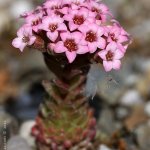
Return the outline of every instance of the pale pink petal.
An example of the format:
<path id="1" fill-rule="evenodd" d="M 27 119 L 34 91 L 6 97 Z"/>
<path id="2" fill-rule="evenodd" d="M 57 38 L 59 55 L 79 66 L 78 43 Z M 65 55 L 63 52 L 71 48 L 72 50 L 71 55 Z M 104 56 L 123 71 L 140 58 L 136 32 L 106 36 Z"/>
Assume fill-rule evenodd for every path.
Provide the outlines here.
<path id="1" fill-rule="evenodd" d="M 128 41 L 128 37 L 126 36 L 122 36 L 121 34 L 118 38 L 118 42 L 121 43 Z"/>
<path id="2" fill-rule="evenodd" d="M 68 14 L 63 17 L 65 19 L 63 20 L 70 21 L 71 21 L 73 17 L 71 14 Z"/>
<path id="3" fill-rule="evenodd" d="M 68 14 L 68 7 L 64 7 L 61 9 L 61 13 L 66 14 Z"/>
<path id="4" fill-rule="evenodd" d="M 83 37 L 79 43 L 82 45 L 88 45 L 88 43 L 85 39 L 85 36 L 84 39 Z"/>
<path id="5" fill-rule="evenodd" d="M 29 40 L 28 45 L 31 45 L 35 42 L 36 38 L 35 36 L 31 36 L 30 38 L 30 42 Z"/>
<path id="6" fill-rule="evenodd" d="M 113 63 L 113 69 L 118 70 L 120 69 L 121 65 L 121 61 L 119 60 L 114 60 Z"/>
<path id="7" fill-rule="evenodd" d="M 104 60 L 106 60 L 106 55 L 108 51 L 107 50 L 103 50 L 99 52 L 98 55 Z"/>
<path id="8" fill-rule="evenodd" d="M 106 48 L 106 50 L 110 50 L 114 52 L 116 50 L 117 46 L 118 45 L 114 42 L 111 42 L 111 44 L 110 42 Z"/>
<path id="9" fill-rule="evenodd" d="M 117 43 L 117 48 L 123 52 L 124 54 L 126 52 L 126 48 L 128 48 L 119 43 Z"/>
<path id="10" fill-rule="evenodd" d="M 74 32 L 70 35 L 72 35 L 72 38 L 74 38 L 76 43 L 78 44 L 82 39 L 83 35 L 79 32 Z"/>
<path id="11" fill-rule="evenodd" d="M 79 26 L 78 30 L 82 32 L 83 33 L 85 33 L 89 30 L 87 25 L 83 25 Z"/>
<path id="12" fill-rule="evenodd" d="M 79 12 L 79 16 L 80 14 L 84 16 L 85 20 L 88 16 L 88 12 L 89 13 L 88 9 L 87 9 L 83 7 L 82 7 L 80 11 Z"/>
<path id="13" fill-rule="evenodd" d="M 57 38 L 58 36 L 58 31 L 53 31 L 55 32 L 47 32 L 47 36 L 50 40 L 54 42 Z"/>
<path id="14" fill-rule="evenodd" d="M 93 24 L 89 24 L 89 27 L 92 31 L 97 32 L 99 27 L 97 24 L 91 23 Z"/>
<path id="15" fill-rule="evenodd" d="M 106 72 L 107 72 L 111 71 L 113 67 L 113 63 L 110 61 L 103 61 L 103 65 Z"/>
<path id="16" fill-rule="evenodd" d="M 92 43 L 88 42 L 88 46 L 90 53 L 94 53 L 97 49 L 97 43 L 95 42 Z"/>
<path id="17" fill-rule="evenodd" d="M 15 48 L 19 48 L 21 52 L 22 52 L 25 47 L 27 44 L 25 43 L 23 43 L 22 38 L 16 38 L 12 41 L 12 44 Z"/>
<path id="18" fill-rule="evenodd" d="M 63 23 L 59 24 L 59 25 L 57 30 L 62 31 L 67 31 L 67 28 L 65 24 Z"/>
<path id="19" fill-rule="evenodd" d="M 90 23 L 94 23 L 95 22 L 95 18 L 91 17 L 87 17 L 89 18 L 85 18 L 88 20 L 84 21 L 84 24 L 88 25 Z"/>
<path id="20" fill-rule="evenodd" d="M 72 31 L 78 28 L 80 26 L 73 23 L 74 22 L 69 22 L 69 27 L 70 31 Z"/>
<path id="21" fill-rule="evenodd" d="M 42 21 L 43 23 L 43 25 L 48 26 L 51 22 L 52 24 L 52 20 L 50 16 L 45 17 Z"/>
<path id="22" fill-rule="evenodd" d="M 17 32 L 17 36 L 19 37 L 23 37 L 24 33 L 24 27 L 21 27 Z"/>
<path id="23" fill-rule="evenodd" d="M 97 46 L 98 48 L 103 49 L 106 47 L 106 40 L 104 38 L 100 37 L 98 39 Z"/>
<path id="24" fill-rule="evenodd" d="M 89 48 L 86 46 L 78 45 L 78 49 L 76 53 L 79 54 L 84 54 L 89 52 Z"/>
<path id="25" fill-rule="evenodd" d="M 76 56 L 76 52 L 72 52 L 66 51 L 66 55 L 68 59 L 69 63 L 71 63 L 75 60 Z"/>
<path id="26" fill-rule="evenodd" d="M 22 46 L 21 44 L 19 48 L 22 53 L 24 49 L 27 45 L 26 43 L 25 43 L 22 44 Z"/>
<path id="27" fill-rule="evenodd" d="M 120 50 L 116 50 L 115 52 L 114 59 L 121 59 L 124 55 L 124 53 Z"/>
<path id="28" fill-rule="evenodd" d="M 16 38 L 12 41 L 12 45 L 17 48 L 19 48 L 22 43 L 23 43 L 22 38 L 18 37 Z"/>
<path id="29" fill-rule="evenodd" d="M 100 27 L 99 27 L 97 32 L 98 36 L 102 36 L 104 33 L 104 28 Z"/>
<path id="30" fill-rule="evenodd" d="M 57 53 L 62 53 L 68 50 L 66 49 L 68 48 L 64 47 L 64 43 L 61 41 L 60 41 L 57 43 L 56 44 L 54 48 L 54 51 Z"/>
<path id="31" fill-rule="evenodd" d="M 100 8 L 102 12 L 107 12 L 109 10 L 107 6 L 104 4 L 100 4 L 99 7 Z"/>
<path id="32" fill-rule="evenodd" d="M 66 39 L 70 39 L 71 37 L 71 33 L 69 32 L 64 32 L 60 34 L 62 40 L 65 41 Z"/>
<path id="33" fill-rule="evenodd" d="M 32 28 L 35 32 L 39 32 L 38 31 L 40 27 L 41 26 L 33 26 Z"/>

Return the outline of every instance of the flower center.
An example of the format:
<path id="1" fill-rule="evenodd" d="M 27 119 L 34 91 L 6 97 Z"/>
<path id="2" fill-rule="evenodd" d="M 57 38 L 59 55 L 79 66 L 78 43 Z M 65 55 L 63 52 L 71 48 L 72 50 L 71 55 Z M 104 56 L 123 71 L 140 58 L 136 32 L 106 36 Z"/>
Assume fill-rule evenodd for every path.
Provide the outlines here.
<path id="1" fill-rule="evenodd" d="M 77 48 L 77 44 L 76 44 L 74 39 L 68 39 L 64 42 L 64 46 L 69 50 L 67 51 L 73 52 L 71 51 L 75 51 L 79 48 Z"/>
<path id="2" fill-rule="evenodd" d="M 95 18 L 98 20 L 102 20 L 102 18 L 100 14 L 97 14 Z"/>
<path id="3" fill-rule="evenodd" d="M 53 32 L 58 28 L 57 24 L 50 24 L 49 27 L 50 31 Z"/>
<path id="4" fill-rule="evenodd" d="M 90 31 L 86 33 L 86 37 L 85 40 L 89 42 L 93 42 L 97 40 L 97 38 L 96 33 L 95 33 L 91 31 Z"/>
<path id="5" fill-rule="evenodd" d="M 92 12 L 96 12 L 99 13 L 101 11 L 96 8 L 94 6 L 92 9 Z"/>
<path id="6" fill-rule="evenodd" d="M 106 55 L 106 60 L 109 61 L 113 61 L 114 53 L 113 53 L 109 50 L 107 54 Z"/>
<path id="7" fill-rule="evenodd" d="M 117 41 L 116 37 L 115 39 L 115 34 L 113 33 L 111 33 L 110 36 L 113 41 Z"/>
<path id="8" fill-rule="evenodd" d="M 40 19 L 33 20 L 32 22 L 32 26 L 36 26 L 43 21 L 39 18 Z"/>
<path id="9" fill-rule="evenodd" d="M 28 43 L 30 41 L 29 37 L 25 36 L 22 38 L 22 40 L 24 43 Z"/>
<path id="10" fill-rule="evenodd" d="M 84 23 L 84 17 L 83 16 L 75 15 L 73 19 L 74 23 L 75 24 L 80 25 Z"/>

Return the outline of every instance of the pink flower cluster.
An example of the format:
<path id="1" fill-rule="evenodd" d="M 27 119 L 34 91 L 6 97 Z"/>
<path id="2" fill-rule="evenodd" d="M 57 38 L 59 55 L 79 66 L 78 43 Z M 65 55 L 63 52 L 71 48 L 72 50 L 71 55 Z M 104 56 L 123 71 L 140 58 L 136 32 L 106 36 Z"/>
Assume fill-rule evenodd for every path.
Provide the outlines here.
<path id="1" fill-rule="evenodd" d="M 25 19 L 25 24 L 21 27 L 17 33 L 18 37 L 14 39 L 12 43 L 14 47 L 19 48 L 22 52 L 26 45 L 27 46 L 34 44 L 37 35 L 45 34 L 46 37 L 45 44 L 48 50 L 52 51 L 54 53 L 59 53 L 65 54 L 69 62 L 72 63 L 78 55 L 83 55 L 87 53 L 93 54 L 97 54 L 102 61 L 105 71 L 109 71 L 113 69 L 120 70 L 121 63 L 120 59 L 123 57 L 130 42 L 129 34 L 120 26 L 118 22 L 112 19 L 113 18 L 107 6 L 101 2 L 97 2 L 96 0 L 48 0 L 41 6 L 37 7 L 34 11 L 25 13 L 21 16 Z"/>

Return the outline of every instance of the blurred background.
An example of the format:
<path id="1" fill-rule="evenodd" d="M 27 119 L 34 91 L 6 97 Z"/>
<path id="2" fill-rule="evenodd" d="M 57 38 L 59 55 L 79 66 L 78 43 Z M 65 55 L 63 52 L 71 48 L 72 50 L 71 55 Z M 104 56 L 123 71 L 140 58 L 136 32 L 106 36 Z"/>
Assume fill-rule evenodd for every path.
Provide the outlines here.
<path id="1" fill-rule="evenodd" d="M 110 135 L 116 130 L 125 126 L 127 128 L 135 134 L 139 150 L 149 150 L 150 144 L 150 12 L 150 0 L 103 0 L 103 2 L 107 4 L 116 18 L 127 31 L 132 35 L 133 41 L 132 45 L 130 45 L 123 61 L 122 69 L 117 72 L 112 71 L 108 74 L 105 73 L 101 67 L 93 66 L 89 74 L 89 82 L 91 79 L 93 83 L 90 90 L 87 86 L 88 90 L 94 93 L 93 89 L 97 89 L 97 97 L 90 101 L 91 106 L 95 108 L 96 110 L 95 114 L 98 120 L 98 126 L 105 134 Z M 23 12 L 31 10 L 44 1 L 41 0 L 0 0 L 0 132 L 4 127 L 4 121 L 7 121 L 9 126 L 8 130 L 9 138 L 19 133 L 23 137 L 30 136 L 25 133 L 25 128 L 27 129 L 34 123 L 34 119 L 38 111 L 38 107 L 42 99 L 44 92 L 41 82 L 44 79 L 49 79 L 54 75 L 50 74 L 44 63 L 42 55 L 40 52 L 26 48 L 22 54 L 18 49 L 13 48 L 11 44 L 12 39 L 16 37 L 16 31 L 22 23 L 22 20 L 18 18 Z M 33 145 L 30 141 L 29 144 Z M 97 83 L 97 78 L 99 82 Z"/>

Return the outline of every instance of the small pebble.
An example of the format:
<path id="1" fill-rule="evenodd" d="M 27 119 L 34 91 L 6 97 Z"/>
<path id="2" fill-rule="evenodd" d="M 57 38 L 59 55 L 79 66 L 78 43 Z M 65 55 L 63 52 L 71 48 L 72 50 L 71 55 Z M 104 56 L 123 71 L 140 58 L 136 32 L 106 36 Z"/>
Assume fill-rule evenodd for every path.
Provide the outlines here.
<path id="1" fill-rule="evenodd" d="M 8 141 L 7 146 L 7 150 L 31 150 L 31 149 L 26 140 L 23 138 L 19 136 L 15 136 L 13 137 Z"/>
<path id="2" fill-rule="evenodd" d="M 35 141 L 34 140 L 34 139 L 31 135 L 31 128 L 34 126 L 35 122 L 36 121 L 31 120 L 29 121 L 27 121 L 22 124 L 19 132 L 21 137 L 25 139 L 30 146 L 34 146 Z"/>
<path id="3" fill-rule="evenodd" d="M 139 104 L 143 103 L 142 102 L 142 98 L 138 91 L 136 90 L 130 90 L 126 92 L 122 97 L 120 101 L 121 104 L 125 106 L 133 106 Z"/>

